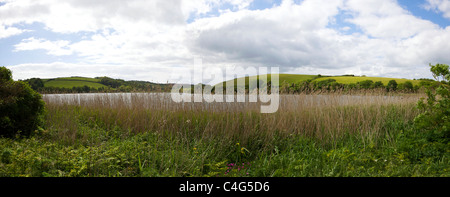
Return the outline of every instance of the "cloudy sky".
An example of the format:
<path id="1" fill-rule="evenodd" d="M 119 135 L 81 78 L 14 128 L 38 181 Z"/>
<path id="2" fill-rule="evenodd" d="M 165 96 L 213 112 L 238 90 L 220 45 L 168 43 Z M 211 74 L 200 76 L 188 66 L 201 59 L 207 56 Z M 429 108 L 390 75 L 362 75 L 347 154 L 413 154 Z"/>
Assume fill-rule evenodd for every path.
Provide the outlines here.
<path id="1" fill-rule="evenodd" d="M 350 74 L 387 77 L 412 78 L 430 77 L 428 63 L 450 63 L 450 0 L 262 0 L 72 0 L 0 0 L 0 64 L 11 69 L 16 80 L 34 77 L 47 78 L 73 76 L 84 76 L 88 77 L 105 76 L 130 80 L 134 79 L 165 83 L 174 73 L 181 74 L 193 66 L 194 58 L 201 58 L 205 68 L 223 68 L 227 66 L 280 67 L 280 72 L 285 73 L 335 75 Z"/>

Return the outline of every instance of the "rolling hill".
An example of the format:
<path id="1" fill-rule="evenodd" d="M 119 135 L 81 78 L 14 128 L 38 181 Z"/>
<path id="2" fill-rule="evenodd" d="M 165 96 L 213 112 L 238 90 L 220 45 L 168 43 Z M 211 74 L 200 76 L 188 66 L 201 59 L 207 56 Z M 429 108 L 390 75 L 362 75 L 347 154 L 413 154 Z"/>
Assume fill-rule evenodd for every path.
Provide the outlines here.
<path id="1" fill-rule="evenodd" d="M 413 83 L 413 85 L 417 85 L 421 82 L 417 80 L 402 79 L 398 78 L 394 78 L 374 77 L 359 77 L 353 76 L 355 77 L 349 76 L 334 76 L 332 77 L 322 77 L 315 80 L 317 81 L 321 81 L 329 79 L 334 79 L 337 81 L 336 82 L 344 84 L 356 83 L 367 80 L 371 80 L 374 82 L 380 81 L 386 86 L 389 82 L 391 80 L 396 80 L 397 83 L 404 83 L 407 81 L 409 81 Z"/>
<path id="2" fill-rule="evenodd" d="M 31 87 L 41 93 L 67 93 L 112 92 L 166 92 L 170 91 L 173 84 L 161 84 L 144 81 L 127 81 L 120 79 L 114 79 L 107 77 L 95 77 L 97 78 L 80 77 L 65 77 L 46 79 L 33 78 L 25 80 L 24 81 L 30 84 Z"/>
<path id="3" fill-rule="evenodd" d="M 318 75 L 309 75 L 289 74 L 279 74 L 279 80 L 280 84 L 284 82 L 291 83 L 297 83 L 308 80 L 309 79 L 313 80 Z M 232 82 L 230 81 L 234 81 L 234 86 L 237 87 L 237 80 L 239 79 L 232 79 L 234 80 L 230 80 L 214 85 L 216 87 L 220 87 L 225 85 L 223 84 L 228 84 Z M 259 78 L 259 76 L 253 76 L 251 77 L 245 77 L 246 84 L 248 84 L 250 80 L 253 81 L 258 80 Z M 269 82 L 271 80 L 271 76 L 270 74 L 267 76 L 266 77 Z"/>
<path id="4" fill-rule="evenodd" d="M 70 89 L 74 87 L 80 87 L 87 86 L 91 88 L 97 88 L 104 87 L 104 88 L 108 87 L 100 83 L 100 79 L 93 78 L 79 77 L 66 77 L 64 78 L 45 79 L 41 80 L 44 82 L 44 87 L 51 87 L 64 88 L 68 88 Z"/>
<path id="5" fill-rule="evenodd" d="M 304 81 L 309 80 L 312 82 L 318 82 L 333 79 L 338 83 L 346 85 L 351 84 L 355 84 L 362 81 L 371 80 L 374 82 L 381 81 L 385 87 L 389 82 L 391 80 L 395 80 L 399 84 L 406 83 L 404 82 L 410 81 L 414 86 L 420 84 L 420 80 L 414 80 L 398 78 L 373 77 L 347 75 L 341 76 L 330 76 L 310 75 L 288 74 L 279 74 L 279 78 L 280 86 L 283 84 L 297 84 Z M 230 84 L 231 81 L 234 81 L 234 86 L 237 87 L 236 83 L 238 79 L 231 80 L 216 84 L 215 87 L 222 87 L 226 84 Z M 257 80 L 259 76 L 253 76 L 251 77 L 245 77 L 246 83 L 247 85 L 250 80 Z M 270 75 L 267 77 L 270 82 L 271 78 Z"/>

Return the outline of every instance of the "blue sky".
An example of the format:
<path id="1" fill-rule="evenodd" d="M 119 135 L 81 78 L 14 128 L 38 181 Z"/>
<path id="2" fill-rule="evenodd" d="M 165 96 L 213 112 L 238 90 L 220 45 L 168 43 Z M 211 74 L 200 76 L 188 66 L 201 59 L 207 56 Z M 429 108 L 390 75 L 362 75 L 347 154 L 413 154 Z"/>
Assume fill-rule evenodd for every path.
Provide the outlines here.
<path id="1" fill-rule="evenodd" d="M 305 74 L 351 74 L 375 76 L 413 78 L 430 77 L 426 65 L 430 63 L 449 63 L 450 58 L 441 51 L 449 48 L 441 43 L 448 42 L 450 30 L 450 9 L 448 0 L 357 0 L 294 0 L 290 1 L 272 0 L 229 0 L 163 1 L 148 2 L 136 0 L 124 2 L 120 1 L 53 1 L 39 2 L 28 0 L 5 2 L 0 1 L 0 64 L 13 70 L 15 79 L 35 77 L 76 76 L 82 75 L 91 77 L 108 75 L 112 77 L 164 82 L 169 79 L 175 68 L 191 66 L 194 57 L 201 57 L 206 66 L 223 68 L 228 65 L 253 66 L 279 66 L 282 72 Z"/>

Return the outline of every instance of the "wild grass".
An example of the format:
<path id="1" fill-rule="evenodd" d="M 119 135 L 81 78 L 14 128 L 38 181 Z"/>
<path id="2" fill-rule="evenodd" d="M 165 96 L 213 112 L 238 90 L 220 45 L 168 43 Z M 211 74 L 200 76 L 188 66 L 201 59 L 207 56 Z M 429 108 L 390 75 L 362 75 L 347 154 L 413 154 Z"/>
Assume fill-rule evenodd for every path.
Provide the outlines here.
<path id="1" fill-rule="evenodd" d="M 173 103 L 169 94 L 108 94 L 44 95 L 47 106 L 46 130 L 35 137 L 28 139 L 1 139 L 1 149 L 0 176 L 267 176 L 450 176 L 450 170 L 446 148 L 437 149 L 431 144 L 410 143 L 406 137 L 411 129 L 411 122 L 418 113 L 414 105 L 422 95 L 407 94 L 403 95 L 379 95 L 368 92 L 362 95 L 329 94 L 325 95 L 281 95 L 279 111 L 273 114 L 263 114 L 259 113 L 261 103 Z M 422 150 L 435 156 L 416 159 L 411 158 L 412 151 L 418 151 L 421 155 Z"/>
<path id="2" fill-rule="evenodd" d="M 104 94 L 82 95 L 57 95 L 45 96 L 44 100 L 48 103 L 48 128 L 66 131 L 61 133 L 61 138 L 76 137 L 78 120 L 108 130 L 118 127 L 122 130 L 133 134 L 146 132 L 167 133 L 182 135 L 187 138 L 194 137 L 200 139 L 219 138 L 239 140 L 245 144 L 253 140 L 254 135 L 269 138 L 275 133 L 282 136 L 295 135 L 318 138 L 324 141 L 331 142 L 336 139 L 349 134 L 356 134 L 362 138 L 367 139 L 374 138 L 387 132 L 383 125 L 387 120 L 396 119 L 406 122 L 411 120 L 417 115 L 417 111 L 411 106 L 419 99 L 419 95 L 390 96 L 358 95 L 342 95 L 338 94 L 324 95 L 282 95 L 278 112 L 273 114 L 262 114 L 258 111 L 263 103 L 176 103 L 171 101 L 170 94 L 148 94 L 131 93 L 127 94 Z"/>

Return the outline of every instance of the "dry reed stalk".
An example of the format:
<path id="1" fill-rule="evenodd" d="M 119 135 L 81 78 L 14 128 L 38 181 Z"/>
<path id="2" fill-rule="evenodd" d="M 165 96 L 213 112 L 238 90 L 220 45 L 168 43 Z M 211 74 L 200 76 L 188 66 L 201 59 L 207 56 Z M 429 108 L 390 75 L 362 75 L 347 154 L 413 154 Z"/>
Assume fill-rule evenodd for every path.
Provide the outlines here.
<path id="1" fill-rule="evenodd" d="M 293 134 L 298 134 L 315 137 L 324 140 L 332 140 L 348 134 L 355 134 L 372 138 L 382 134 L 384 125 L 387 117 L 394 113 L 395 118 L 406 121 L 413 119 L 417 113 L 412 106 L 423 95 L 407 94 L 398 96 L 381 94 L 372 91 L 357 95 L 353 95 L 337 93 L 331 94 L 320 94 L 280 95 L 280 106 L 278 112 L 273 114 L 260 114 L 259 111 L 261 103 L 193 103 L 173 103 L 169 94 L 136 93 L 118 94 L 84 94 L 62 95 L 44 95 L 44 99 L 47 104 L 48 114 L 47 126 L 61 131 L 61 135 L 75 139 L 79 120 L 83 118 L 92 121 L 108 130 L 118 127 L 125 131 L 130 131 L 135 133 L 151 131 L 155 132 L 176 134 L 186 138 L 220 138 L 241 141 L 248 141 L 257 136 L 265 138 L 269 138 L 276 133 L 286 136 Z"/>

